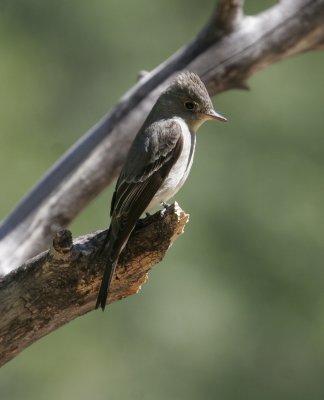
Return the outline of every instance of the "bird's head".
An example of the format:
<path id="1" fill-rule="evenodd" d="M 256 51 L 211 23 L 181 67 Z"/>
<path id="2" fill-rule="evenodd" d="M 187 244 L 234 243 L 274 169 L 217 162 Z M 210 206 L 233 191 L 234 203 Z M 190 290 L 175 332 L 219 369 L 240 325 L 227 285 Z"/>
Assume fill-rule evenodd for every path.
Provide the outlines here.
<path id="1" fill-rule="evenodd" d="M 205 86 L 197 74 L 190 72 L 181 72 L 166 90 L 161 95 L 158 101 L 160 107 L 164 109 L 167 115 L 171 115 L 179 117 L 185 120 L 192 129 L 196 131 L 202 123 L 209 119 L 223 121 L 223 123 L 227 119 L 215 111 L 212 102 Z"/>

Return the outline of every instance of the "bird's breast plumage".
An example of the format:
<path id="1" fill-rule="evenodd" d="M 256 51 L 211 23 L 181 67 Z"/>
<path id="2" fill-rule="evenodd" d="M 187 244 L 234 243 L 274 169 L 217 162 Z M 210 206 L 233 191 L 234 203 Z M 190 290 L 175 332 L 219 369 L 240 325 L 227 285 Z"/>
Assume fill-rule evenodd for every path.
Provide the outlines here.
<path id="1" fill-rule="evenodd" d="M 152 209 L 160 206 L 161 202 L 166 202 L 176 194 L 182 186 L 186 180 L 190 171 L 192 165 L 195 147 L 196 136 L 195 133 L 191 132 L 186 122 L 181 118 L 174 118 L 175 122 L 180 125 L 183 142 L 183 147 L 180 155 L 178 159 L 172 167 L 168 175 L 150 203 L 147 209 Z"/>

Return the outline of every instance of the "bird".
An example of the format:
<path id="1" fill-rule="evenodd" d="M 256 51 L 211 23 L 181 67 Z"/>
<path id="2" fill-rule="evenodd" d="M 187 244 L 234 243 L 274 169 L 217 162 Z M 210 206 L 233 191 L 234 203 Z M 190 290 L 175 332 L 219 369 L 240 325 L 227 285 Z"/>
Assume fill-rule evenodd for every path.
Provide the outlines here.
<path id="1" fill-rule="evenodd" d="M 225 117 L 216 112 L 206 88 L 199 76 L 193 72 L 185 71 L 178 74 L 172 82 L 160 95 L 133 141 L 120 174 L 118 178 L 112 198 L 110 211 L 111 221 L 105 241 L 103 252 L 106 258 L 106 264 L 98 294 L 95 308 L 104 310 L 106 305 L 110 283 L 121 252 L 125 246 L 137 222 L 144 213 L 163 205 L 177 193 L 187 178 L 193 162 L 196 140 L 196 133 L 199 127 L 207 120 L 227 121 Z"/>

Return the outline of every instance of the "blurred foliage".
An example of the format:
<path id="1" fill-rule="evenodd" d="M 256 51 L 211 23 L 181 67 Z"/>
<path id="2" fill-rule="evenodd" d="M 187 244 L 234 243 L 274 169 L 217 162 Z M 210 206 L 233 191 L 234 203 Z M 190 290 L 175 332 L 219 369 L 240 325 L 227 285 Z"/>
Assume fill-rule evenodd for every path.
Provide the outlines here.
<path id="1" fill-rule="evenodd" d="M 108 399 L 194 399 L 299 400 L 324 398 L 324 284 L 323 251 L 324 191 L 323 83 L 324 53 L 309 53 L 286 61 L 259 73 L 249 81 L 251 92 L 228 91 L 214 99 L 215 107 L 229 118 L 228 124 L 206 124 L 199 133 L 196 157 L 190 179 L 176 199 L 192 215 L 185 235 L 177 241 L 163 262 L 153 270 L 141 293 L 109 307 L 105 313 L 94 312 L 71 323 L 39 341 L 1 369 L 0 380 L 0 399 Z M 2 183 L 0 213 L 3 217 L 65 150 L 103 115 L 135 81 L 139 70 L 153 68 L 190 39 L 204 23 L 214 6 L 213 1 L 109 1 L 0 0 L 0 138 L 0 178 Z M 88 207 L 71 226 L 75 235 L 103 228 L 109 223 L 108 212 L 111 187 Z M 248 13 L 258 12 L 275 2 L 250 0 L 247 4 Z"/>

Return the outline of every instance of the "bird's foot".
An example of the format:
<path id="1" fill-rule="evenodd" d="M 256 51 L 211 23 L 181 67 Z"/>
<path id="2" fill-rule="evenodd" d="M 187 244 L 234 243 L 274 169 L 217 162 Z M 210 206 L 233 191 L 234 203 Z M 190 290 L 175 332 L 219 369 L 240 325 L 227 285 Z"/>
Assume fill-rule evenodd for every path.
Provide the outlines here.
<path id="1" fill-rule="evenodd" d="M 170 205 L 169 203 L 162 201 L 161 202 L 162 207 L 163 205 L 164 210 L 168 208 Z"/>
<path id="2" fill-rule="evenodd" d="M 165 213 L 166 213 L 166 211 L 170 205 L 170 204 L 167 203 L 163 201 L 162 200 L 160 204 L 161 204 L 163 208 L 164 209 L 160 210 L 160 217 L 163 218 Z"/>
<path id="3" fill-rule="evenodd" d="M 148 222 L 147 219 L 148 218 L 152 216 L 153 215 L 148 212 L 145 212 L 145 217 L 143 216 L 142 218 L 138 219 L 136 223 L 136 227 L 140 229 L 146 226 Z"/>

